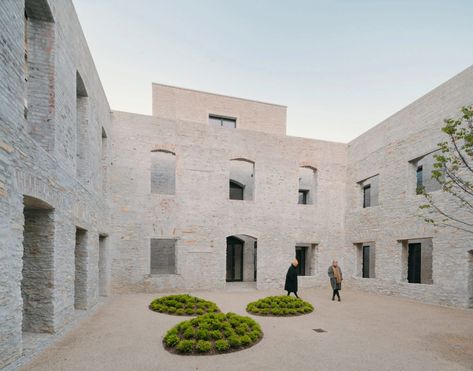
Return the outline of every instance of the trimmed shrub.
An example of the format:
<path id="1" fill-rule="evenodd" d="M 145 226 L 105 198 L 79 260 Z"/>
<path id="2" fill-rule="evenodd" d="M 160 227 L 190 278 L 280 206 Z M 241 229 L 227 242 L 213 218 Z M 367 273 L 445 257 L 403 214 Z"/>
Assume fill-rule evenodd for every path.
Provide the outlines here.
<path id="1" fill-rule="evenodd" d="M 209 341 L 199 340 L 196 344 L 196 350 L 201 353 L 205 353 L 209 352 L 212 348 L 212 343 Z"/>
<path id="2" fill-rule="evenodd" d="M 196 340 L 182 340 L 177 344 L 176 349 L 180 352 L 185 353 L 189 353 L 193 351 L 196 342 L 194 341 Z"/>
<path id="3" fill-rule="evenodd" d="M 173 314 L 182 316 L 183 315 L 201 315 L 207 313 L 216 313 L 221 312 L 215 303 L 199 298 L 184 294 L 181 295 L 170 295 L 154 299 L 149 305 L 149 309 L 157 312 Z"/>
<path id="4" fill-rule="evenodd" d="M 215 347 L 217 351 L 222 352 L 223 352 L 229 349 L 230 347 L 230 345 L 227 340 L 223 340 L 217 340 L 215 343 Z"/>
<path id="5" fill-rule="evenodd" d="M 258 315 L 285 316 L 300 315 L 310 313 L 315 309 L 311 304 L 301 299 L 288 296 L 270 296 L 248 304 L 246 310 L 250 313 Z"/>
<path id="6" fill-rule="evenodd" d="M 168 350 L 183 354 L 215 354 L 233 350 L 243 349 L 251 346 L 255 343 L 260 340 L 263 335 L 261 328 L 257 322 L 251 318 L 237 315 L 233 313 L 223 314 L 208 313 L 193 319 L 179 323 L 169 330 L 163 338 L 163 344 Z"/>

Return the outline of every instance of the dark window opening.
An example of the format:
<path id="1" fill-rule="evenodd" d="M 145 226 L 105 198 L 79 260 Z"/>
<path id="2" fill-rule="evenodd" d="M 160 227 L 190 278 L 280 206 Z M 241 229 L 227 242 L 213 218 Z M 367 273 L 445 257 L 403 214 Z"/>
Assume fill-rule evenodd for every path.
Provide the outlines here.
<path id="1" fill-rule="evenodd" d="M 422 193 L 424 189 L 423 178 L 423 166 L 418 166 L 416 172 L 416 194 L 420 194 Z"/>
<path id="2" fill-rule="evenodd" d="M 244 241 L 238 238 L 234 237 L 227 237 L 226 263 L 226 282 L 243 281 L 243 257 Z"/>
<path id="3" fill-rule="evenodd" d="M 367 185 L 363 187 L 363 208 L 366 208 L 371 206 L 371 186 L 369 185 Z"/>
<path id="4" fill-rule="evenodd" d="M 231 118 L 213 115 L 209 115 L 209 124 L 213 126 L 219 127 L 232 128 L 236 128 L 236 120 L 235 118 Z"/>
<path id="5" fill-rule="evenodd" d="M 301 190 L 300 188 L 299 193 L 298 204 L 308 204 L 308 200 L 309 190 Z"/>
<path id="6" fill-rule="evenodd" d="M 296 246 L 296 258 L 298 262 L 297 270 L 297 274 L 300 276 L 305 276 L 306 274 L 306 265 L 307 249 L 309 249 L 305 246 Z"/>
<path id="7" fill-rule="evenodd" d="M 370 265 L 370 246 L 363 246 L 363 250 L 362 252 L 363 256 L 362 260 L 363 264 L 362 269 L 362 277 L 365 278 L 370 278 L 370 273 L 369 269 Z"/>
<path id="8" fill-rule="evenodd" d="M 408 245 L 408 283 L 421 283 L 421 243 L 413 243 Z"/>
<path id="9" fill-rule="evenodd" d="M 244 198 L 244 186 L 232 180 L 230 180 L 229 185 L 229 198 L 232 200 L 243 200 Z"/>

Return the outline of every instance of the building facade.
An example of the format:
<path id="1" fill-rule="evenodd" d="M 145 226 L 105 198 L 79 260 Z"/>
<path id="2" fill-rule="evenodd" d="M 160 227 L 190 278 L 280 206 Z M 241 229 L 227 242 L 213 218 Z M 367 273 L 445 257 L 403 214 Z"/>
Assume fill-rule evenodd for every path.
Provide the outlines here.
<path id="1" fill-rule="evenodd" d="M 431 227 L 416 214 L 423 198 L 415 193 L 420 183 L 445 207 L 451 207 L 450 199 L 431 180 L 432 156 L 442 138 L 440 129 L 445 117 L 455 117 L 462 106 L 473 104 L 473 67 L 469 68 L 348 144 L 286 136 L 286 107 L 153 83 L 153 112 L 151 116 L 111 111 L 71 1 L 43 0 L 5 0 L 0 5 L 0 209 L 0 368 L 19 358 L 31 334 L 59 332 L 80 311 L 86 311 L 110 293 L 224 288 L 231 281 L 255 282 L 257 289 L 282 288 L 285 272 L 295 255 L 301 263 L 299 269 L 301 287 L 308 288 L 327 284 L 326 270 L 332 259 L 340 260 L 347 286 L 388 294 L 401 295 L 426 302 L 464 307 L 473 307 L 473 253 L 469 233 Z"/>

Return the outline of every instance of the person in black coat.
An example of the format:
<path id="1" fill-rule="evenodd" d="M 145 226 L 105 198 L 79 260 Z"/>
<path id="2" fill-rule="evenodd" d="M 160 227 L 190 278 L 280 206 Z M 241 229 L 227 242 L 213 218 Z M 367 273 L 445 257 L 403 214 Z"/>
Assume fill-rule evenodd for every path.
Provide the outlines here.
<path id="1" fill-rule="evenodd" d="M 287 272 L 286 277 L 285 285 L 284 289 L 288 292 L 287 295 L 288 297 L 292 291 L 298 299 L 299 298 L 297 294 L 298 288 L 298 276 L 296 267 L 298 266 L 298 260 L 294 259 L 292 263 Z"/>

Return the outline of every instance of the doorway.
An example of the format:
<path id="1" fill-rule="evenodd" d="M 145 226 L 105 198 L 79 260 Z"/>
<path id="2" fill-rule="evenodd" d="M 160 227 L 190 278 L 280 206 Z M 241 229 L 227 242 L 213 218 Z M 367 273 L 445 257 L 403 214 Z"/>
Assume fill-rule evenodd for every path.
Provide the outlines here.
<path id="1" fill-rule="evenodd" d="M 228 282 L 243 281 L 243 257 L 244 241 L 234 236 L 227 237 L 226 263 L 226 281 Z"/>
<path id="2" fill-rule="evenodd" d="M 408 283 L 421 283 L 421 243 L 412 243 L 408 245 Z"/>

